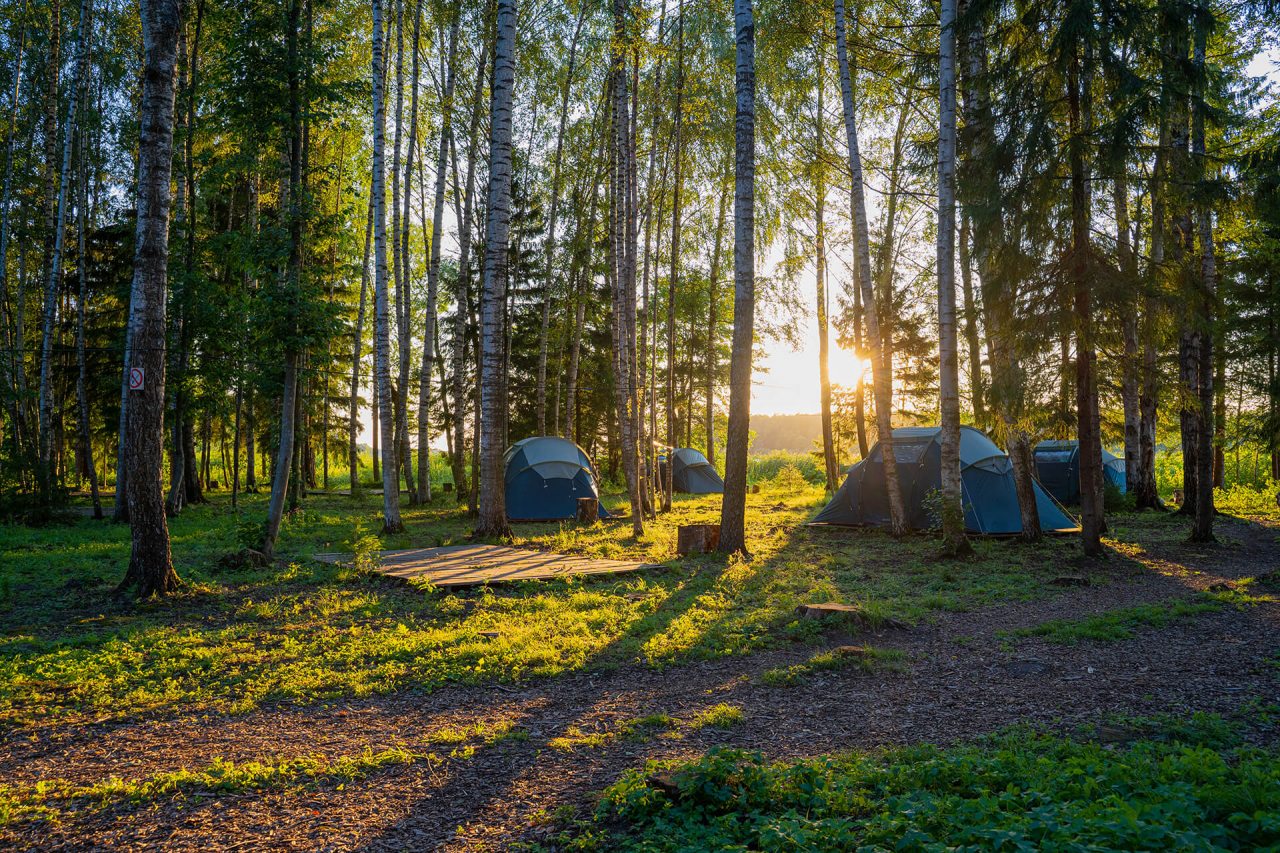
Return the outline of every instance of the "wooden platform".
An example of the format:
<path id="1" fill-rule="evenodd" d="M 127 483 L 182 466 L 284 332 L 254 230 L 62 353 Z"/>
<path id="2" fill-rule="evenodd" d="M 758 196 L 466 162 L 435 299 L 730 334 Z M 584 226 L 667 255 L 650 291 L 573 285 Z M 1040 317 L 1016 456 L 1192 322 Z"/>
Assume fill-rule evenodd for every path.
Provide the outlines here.
<path id="1" fill-rule="evenodd" d="M 507 581 L 546 579 L 568 576 L 618 573 L 653 567 L 657 564 L 611 560 L 490 545 L 458 545 L 452 546 L 380 552 L 379 573 L 407 580 L 427 580 L 439 587 L 460 587 Z M 329 553 L 316 555 L 315 559 L 334 564 L 351 558 L 349 554 Z"/>

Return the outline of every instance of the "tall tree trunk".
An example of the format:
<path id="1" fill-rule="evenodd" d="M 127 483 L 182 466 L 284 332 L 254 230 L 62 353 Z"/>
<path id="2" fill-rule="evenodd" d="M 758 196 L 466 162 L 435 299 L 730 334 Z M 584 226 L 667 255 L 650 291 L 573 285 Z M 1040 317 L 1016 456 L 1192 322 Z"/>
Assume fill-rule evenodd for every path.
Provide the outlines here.
<path id="1" fill-rule="evenodd" d="M 978 318 L 980 313 L 972 281 L 972 269 L 969 250 L 971 236 L 969 217 L 962 212 L 960 216 L 958 258 L 964 303 L 965 337 L 966 341 L 970 391 L 975 424 L 981 429 L 986 429 L 988 420 L 986 408 L 985 391 L 986 384 L 982 366 L 982 359 Z"/>
<path id="2" fill-rule="evenodd" d="M 1098 425 L 1098 401 L 1095 375 L 1091 288 L 1088 271 L 1090 243 L 1084 149 L 1084 137 L 1089 131 L 1081 117 L 1082 84 L 1079 51 L 1077 44 L 1072 49 L 1068 74 L 1068 105 L 1070 128 L 1068 147 L 1072 225 L 1072 247 L 1069 265 L 1075 318 L 1076 358 L 1076 397 L 1079 465 L 1080 469 L 1081 543 L 1086 556 L 1096 556 L 1102 553 L 1101 536 L 1104 526 L 1100 479 L 1102 475 L 1101 440 Z"/>
<path id="3" fill-rule="evenodd" d="M 46 69 L 46 88 L 44 110 L 44 216 L 46 229 L 44 255 L 46 280 L 41 317 L 42 329 L 37 415 L 37 480 L 40 502 L 47 507 L 52 500 L 53 462 L 53 418 L 52 357 L 57 299 L 65 192 L 58 188 L 58 136 L 59 78 L 61 62 L 61 0 L 50 0 L 49 53 Z M 71 137 L 71 128 L 69 120 L 66 129 L 67 145 Z M 69 154 L 64 151 L 63 160 L 69 159 Z M 73 85 L 72 100 L 77 96 Z"/>
<path id="4" fill-rule="evenodd" d="M 706 400 L 705 421 L 707 459 L 714 467 L 716 455 L 715 443 L 715 388 L 718 371 L 717 352 L 719 320 L 720 282 L 722 247 L 730 192 L 727 186 L 721 189 L 709 273 L 709 299 L 706 353 L 705 396 Z"/>
<path id="5" fill-rule="evenodd" d="M 618 444 L 630 501 L 633 532 L 638 537 L 643 531 L 644 502 L 638 460 L 638 401 L 635 327 L 636 243 L 635 196 L 632 182 L 634 171 L 634 142 L 624 45 L 628 34 L 630 11 L 626 0 L 614 0 L 612 11 L 614 35 L 611 51 L 612 104 L 612 145 L 610 177 L 611 199 L 611 282 L 613 298 L 614 387 L 618 421 Z"/>
<path id="6" fill-rule="evenodd" d="M 976 203 L 969 206 L 969 214 L 975 218 L 974 245 L 980 276 L 982 300 L 986 313 L 991 370 L 990 400 L 1004 434 L 1013 473 L 1020 514 L 1022 541 L 1038 541 L 1042 536 L 1036 498 L 1031 440 L 1024 423 L 1025 384 L 1016 328 L 1016 307 L 1018 300 L 1018 284 L 996 260 L 1007 242 L 1002 193 L 994 160 L 996 145 L 996 122 L 990 102 L 984 17 L 966 11 L 957 17 L 969 26 L 964 40 L 966 85 L 965 110 L 966 168 L 973 172 L 968 183 Z"/>
<path id="7" fill-rule="evenodd" d="M 1134 489 L 1140 477 L 1140 439 L 1141 423 L 1139 386 L 1141 361 L 1139 352 L 1137 299 L 1138 281 L 1135 254 L 1130 238 L 1128 187 L 1122 163 L 1113 182 L 1113 209 L 1116 226 L 1116 249 L 1118 265 L 1126 286 L 1133 289 L 1133 298 L 1125 298 L 1121 317 L 1123 356 L 1121 383 L 1121 396 L 1124 421 L 1124 454 L 1127 489 Z"/>
<path id="8" fill-rule="evenodd" d="M 1196 223 L 1200 248 L 1200 274 L 1195 335 L 1197 339 L 1197 379 L 1198 407 L 1195 412 L 1197 444 L 1196 499 L 1191 541 L 1203 543 L 1215 541 L 1213 530 L 1215 441 L 1214 414 L 1215 395 L 1214 388 L 1214 346 L 1217 300 L 1217 273 L 1212 210 L 1207 204 L 1199 203 L 1196 212 Z M 1196 96 L 1193 101 L 1192 154 L 1195 174 L 1201 182 L 1208 178 L 1206 163 L 1204 81 L 1206 61 L 1207 25 L 1196 20 L 1193 61 L 1197 72 Z"/>
<path id="9" fill-rule="evenodd" d="M 19 35 L 14 58 L 12 94 L 5 139 L 5 160 L 3 189 L 0 193 L 0 291 L 7 307 L 9 293 L 8 256 L 14 163 L 13 150 L 18 128 L 17 122 L 28 28 L 27 16 L 30 0 L 24 0 L 19 19 Z M 5 318 L 6 342 L 8 353 L 8 380 L 14 392 L 9 410 L 12 459 L 21 459 L 24 454 L 24 431 L 22 421 L 22 408 L 18 392 L 21 388 L 21 377 L 25 370 L 22 354 L 23 347 L 20 324 L 16 321 L 22 310 L 20 305 L 12 309 L 13 334 L 8 334 L 10 318 Z"/>
<path id="10" fill-rule="evenodd" d="M 367 306 L 367 295 L 369 280 L 369 263 L 371 254 L 374 201 L 371 195 L 367 207 L 361 269 L 361 281 L 353 340 L 348 412 L 348 461 L 350 490 L 353 497 L 360 495 L 358 435 L 359 431 L 359 388 L 363 335 Z M 376 409 L 376 394 L 373 405 Z"/>
<path id="11" fill-rule="evenodd" d="M 825 137 L 824 130 L 825 108 L 825 63 L 820 36 L 815 43 L 815 66 L 817 70 L 817 98 L 815 114 L 815 137 L 812 165 L 814 176 L 815 249 L 816 313 L 819 343 L 820 414 L 826 491 L 833 492 L 838 487 L 839 475 L 835 451 L 832 418 L 832 397 L 829 367 L 829 339 L 825 217 L 826 188 L 825 175 Z"/>
<path id="12" fill-rule="evenodd" d="M 754 15 L 751 0 L 734 0 L 736 57 L 735 89 L 736 93 L 735 134 L 734 275 L 735 280 L 734 321 L 730 375 L 730 397 L 725 459 L 725 487 L 722 501 L 720 551 L 727 553 L 746 553 L 745 516 L 755 302 L 754 228 L 755 198 L 755 46 Z"/>
<path id="13" fill-rule="evenodd" d="M 177 45 L 180 24 L 180 0 L 140 0 L 144 55 L 140 117 L 136 243 L 129 321 L 131 342 L 129 370 L 139 372 L 143 387 L 131 392 L 126 421 L 128 510 L 131 523 L 131 558 L 120 591 L 136 588 L 138 596 L 164 595 L 176 590 L 180 582 L 173 568 L 160 480 L 164 408 L 165 336 L 165 291 L 167 283 L 168 239 Z"/>
<path id="14" fill-rule="evenodd" d="M 580 10 L 568 54 L 566 75 L 561 97 L 561 107 L 553 157 L 549 212 L 545 248 L 544 274 L 541 303 L 541 316 L 536 397 L 537 434 L 543 435 L 547 434 L 546 419 L 546 385 L 550 321 L 551 316 L 553 268 L 556 246 L 556 230 L 558 221 L 563 143 L 568 116 L 569 103 L 576 63 L 578 43 L 586 18 L 587 6 L 583 5 Z"/>
<path id="15" fill-rule="evenodd" d="M 404 0 L 397 0 L 396 119 L 392 172 L 393 228 L 391 236 L 395 286 L 396 338 L 398 346 L 398 369 L 395 388 L 395 434 L 399 468 L 411 505 L 417 503 L 412 454 L 409 442 L 409 392 L 411 361 L 411 267 L 408 241 L 409 225 L 408 205 L 410 200 L 414 142 L 416 135 L 417 77 L 416 68 L 419 33 L 415 28 L 412 47 L 411 112 L 409 134 L 403 134 L 403 106 Z M 403 142 L 405 164 L 404 183 L 401 187 L 399 165 Z M 415 0 L 415 9 L 420 10 L 420 0 Z"/>
<path id="16" fill-rule="evenodd" d="M 403 531 L 399 505 L 399 485 L 396 456 L 397 452 L 391 382 L 390 302 L 387 252 L 385 136 L 385 88 L 382 72 L 383 62 L 382 19 L 381 0 L 373 0 L 373 47 L 371 69 L 373 80 L 373 170 L 371 191 L 374 201 L 375 327 L 375 386 L 381 436 L 381 470 L 383 490 L 383 532 L 396 533 Z"/>
<path id="17" fill-rule="evenodd" d="M 303 193 L 302 75 L 299 36 L 303 0 L 291 0 L 288 10 L 287 52 L 289 104 L 288 147 L 288 198 L 285 207 L 288 230 L 288 254 L 285 273 L 286 299 L 290 304 L 301 296 L 302 238 L 305 199 Z M 298 412 L 298 377 L 301 354 L 295 337 L 298 333 L 296 316 L 291 313 L 286 320 L 285 362 L 279 440 L 261 552 L 269 557 L 273 556 L 281 522 L 294 458 Z"/>
<path id="18" fill-rule="evenodd" d="M 448 58 L 444 70 L 444 100 L 441 106 L 442 120 L 440 146 L 437 161 L 433 230 L 431 239 L 427 241 L 425 197 L 422 202 L 424 250 L 428 253 L 428 295 L 424 325 L 423 349 L 419 377 L 419 404 L 417 434 L 417 466 L 416 499 L 420 504 L 431 500 L 430 467 L 430 416 L 431 363 L 434 355 L 437 326 L 437 309 L 441 222 L 443 215 L 447 156 L 453 93 L 453 70 L 458 20 L 461 14 L 460 9 L 455 12 L 448 49 Z M 419 77 L 419 49 L 422 2 L 415 2 L 413 77 L 413 101 L 411 109 L 410 158 L 417 144 L 417 93 Z M 403 250 L 407 262 L 409 256 L 410 170 L 406 167 Z M 420 178 L 420 192 L 425 193 L 426 177 L 424 173 Z"/>
<path id="19" fill-rule="evenodd" d="M 86 304 L 88 297 L 87 243 L 86 236 L 88 213 L 88 188 L 87 148 L 82 137 L 80 148 L 79 191 L 77 225 L 77 251 L 78 285 L 76 337 L 78 434 L 85 471 L 89 482 L 94 519 L 103 519 L 90 427 L 89 405 L 86 388 L 87 372 L 85 337 Z M 90 0 L 83 0 L 82 15 L 89 15 Z M 84 86 L 84 79 L 81 75 L 77 81 L 77 86 Z"/>
<path id="20" fill-rule="evenodd" d="M 848 165 L 852 182 L 851 203 L 854 228 L 854 250 L 858 284 L 861 290 L 872 365 L 878 437 L 882 452 L 892 536 L 900 536 L 906 531 L 906 519 L 893 446 L 892 425 L 892 359 L 885 349 L 871 271 L 868 229 L 861 161 L 854 112 L 852 85 L 849 63 L 844 0 L 835 0 L 837 52 L 840 72 L 844 118 L 848 150 Z"/>
<path id="21" fill-rule="evenodd" d="M 505 506 L 502 436 L 505 431 L 507 392 L 503 364 L 505 330 L 503 324 L 508 281 L 508 254 L 511 212 L 512 142 L 512 111 L 515 69 L 516 0 L 496 0 L 497 18 L 490 106 L 490 163 L 484 266 L 481 296 L 480 421 L 480 459 L 478 536 L 505 537 L 510 535 Z"/>
<path id="22" fill-rule="evenodd" d="M 956 153 L 956 85 L 955 52 L 956 0 L 941 0 L 940 75 L 937 253 L 938 275 L 939 359 L 941 421 L 941 474 L 943 546 L 946 554 L 953 557 L 969 554 L 972 550 L 965 534 L 960 452 L 960 413 L 955 294 L 955 175 Z"/>
<path id="23" fill-rule="evenodd" d="M 670 512 L 673 492 L 673 452 L 677 445 L 676 434 L 675 352 L 676 296 L 680 286 L 681 227 L 682 223 L 683 141 L 684 49 L 684 8 L 681 0 L 677 13 L 677 60 L 675 86 L 674 133 L 670 270 L 667 293 L 666 399 L 665 404 L 666 426 L 666 441 L 668 460 L 662 485 L 662 509 Z"/>

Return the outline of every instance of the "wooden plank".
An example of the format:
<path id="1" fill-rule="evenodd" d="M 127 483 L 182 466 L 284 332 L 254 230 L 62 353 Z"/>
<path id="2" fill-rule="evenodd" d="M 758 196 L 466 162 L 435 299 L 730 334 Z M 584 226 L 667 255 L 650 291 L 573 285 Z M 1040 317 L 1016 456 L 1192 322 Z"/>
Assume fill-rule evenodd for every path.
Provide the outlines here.
<path id="1" fill-rule="evenodd" d="M 456 587 L 498 582 L 625 572 L 654 567 L 655 564 L 593 558 L 580 555 L 569 555 L 501 546 L 476 544 L 410 549 L 380 552 L 378 571 L 387 576 L 410 580 L 428 580 L 437 586 Z M 327 553 L 314 556 L 317 560 L 334 563 L 350 558 L 347 554 Z"/>

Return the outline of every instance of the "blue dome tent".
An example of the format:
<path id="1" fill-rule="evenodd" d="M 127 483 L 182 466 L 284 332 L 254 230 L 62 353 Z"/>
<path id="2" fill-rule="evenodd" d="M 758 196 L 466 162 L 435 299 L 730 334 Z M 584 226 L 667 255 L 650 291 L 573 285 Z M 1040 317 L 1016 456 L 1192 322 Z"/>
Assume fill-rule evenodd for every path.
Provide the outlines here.
<path id="1" fill-rule="evenodd" d="M 673 464 L 672 475 L 673 491 L 694 494 L 722 494 L 724 490 L 724 483 L 717 471 L 702 453 L 692 448 L 677 448 L 672 455 Z"/>
<path id="2" fill-rule="evenodd" d="M 1078 504 L 1080 496 L 1080 477 L 1079 444 L 1077 440 L 1046 440 L 1035 446 L 1034 453 L 1038 479 L 1055 499 L 1065 504 Z M 1124 460 L 1102 448 L 1103 473 L 1106 481 L 1123 493 L 1127 490 L 1125 466 Z"/>
<path id="3" fill-rule="evenodd" d="M 576 518 L 578 497 L 599 497 L 596 474 L 588 456 L 577 444 L 564 438 L 542 436 L 523 439 L 510 447 L 504 455 L 506 512 L 511 521 L 544 521 Z M 610 517 L 603 504 L 598 504 L 599 518 Z"/>
<path id="4" fill-rule="evenodd" d="M 1022 527 L 1010 459 L 987 436 L 975 428 L 961 427 L 960 451 L 964 517 L 967 531 L 974 534 L 1005 535 L 1021 533 Z M 929 494 L 941 488 L 940 453 L 941 431 L 939 427 L 901 428 L 893 430 L 895 457 L 909 527 L 926 530 L 940 525 Z M 881 447 L 878 442 L 865 459 L 852 467 L 840 489 L 811 524 L 888 526 L 889 516 Z M 1037 483 L 1035 487 L 1041 527 L 1045 532 L 1072 532 L 1080 529 L 1068 513 Z"/>

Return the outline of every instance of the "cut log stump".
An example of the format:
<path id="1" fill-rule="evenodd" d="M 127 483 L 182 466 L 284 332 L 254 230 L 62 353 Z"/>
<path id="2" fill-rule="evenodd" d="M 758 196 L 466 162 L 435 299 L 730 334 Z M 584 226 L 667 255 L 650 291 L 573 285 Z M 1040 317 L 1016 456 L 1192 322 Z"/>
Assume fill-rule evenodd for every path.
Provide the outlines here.
<path id="1" fill-rule="evenodd" d="M 677 552 L 679 556 L 712 552 L 718 548 L 720 537 L 720 525 L 715 524 L 680 525 L 678 529 Z"/>
<path id="2" fill-rule="evenodd" d="M 797 615 L 804 619 L 817 620 L 839 620 L 858 630 L 878 630 L 885 629 L 908 630 L 910 626 L 906 623 L 890 617 L 872 617 L 860 606 L 830 602 L 799 605 L 796 609 Z"/>
<path id="3" fill-rule="evenodd" d="M 577 499 L 577 505 L 576 520 L 581 523 L 593 524 L 598 520 L 598 500 L 593 497 L 583 497 Z"/>

